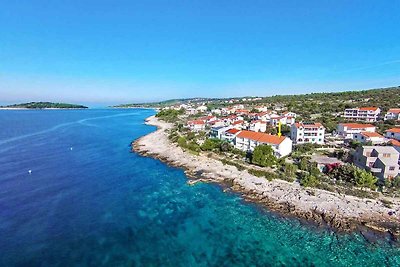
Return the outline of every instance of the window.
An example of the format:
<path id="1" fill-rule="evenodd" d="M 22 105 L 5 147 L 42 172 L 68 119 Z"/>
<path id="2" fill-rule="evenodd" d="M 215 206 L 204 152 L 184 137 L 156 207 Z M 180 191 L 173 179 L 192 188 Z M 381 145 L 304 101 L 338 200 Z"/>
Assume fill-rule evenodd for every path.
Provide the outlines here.
<path id="1" fill-rule="evenodd" d="M 371 167 L 373 167 L 374 163 L 375 162 L 369 162 L 368 166 Z"/>
<path id="2" fill-rule="evenodd" d="M 383 153 L 383 157 L 387 158 L 390 157 L 390 153 Z"/>
<path id="3" fill-rule="evenodd" d="M 389 169 L 390 171 L 394 171 L 395 170 L 395 166 L 390 166 Z"/>

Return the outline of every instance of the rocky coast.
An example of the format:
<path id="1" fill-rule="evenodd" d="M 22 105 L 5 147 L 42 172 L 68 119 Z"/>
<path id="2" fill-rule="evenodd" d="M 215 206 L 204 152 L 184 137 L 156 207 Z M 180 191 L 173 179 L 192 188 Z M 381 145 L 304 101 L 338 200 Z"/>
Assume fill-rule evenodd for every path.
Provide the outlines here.
<path id="1" fill-rule="evenodd" d="M 132 149 L 139 154 L 159 159 L 170 165 L 185 169 L 187 175 L 191 180 L 191 184 L 197 181 L 214 182 L 224 185 L 227 189 L 241 194 L 244 199 L 261 204 L 271 210 L 283 214 L 314 222 L 322 226 L 331 227 L 340 231 L 370 230 L 388 233 L 394 237 L 400 236 L 400 201 L 396 199 L 390 199 L 391 203 L 390 208 L 378 199 L 368 199 L 345 195 L 312 188 L 304 188 L 296 182 L 292 183 L 276 179 L 271 181 L 250 174 L 245 170 L 240 172 L 235 166 L 225 165 L 220 161 L 210 158 L 205 155 L 194 155 L 183 150 L 168 139 L 168 130 L 173 126 L 152 116 L 146 119 L 146 124 L 156 126 L 157 130 L 139 139 L 132 143 Z"/>

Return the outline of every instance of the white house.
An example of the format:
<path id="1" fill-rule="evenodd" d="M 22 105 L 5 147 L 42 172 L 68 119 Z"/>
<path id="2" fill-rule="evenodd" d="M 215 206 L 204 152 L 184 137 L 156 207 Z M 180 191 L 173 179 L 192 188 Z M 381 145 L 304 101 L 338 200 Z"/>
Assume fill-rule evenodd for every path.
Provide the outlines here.
<path id="1" fill-rule="evenodd" d="M 345 118 L 349 120 L 359 121 L 372 122 L 376 122 L 381 111 L 381 109 L 377 107 L 362 107 L 360 108 L 351 108 L 345 109 L 344 114 L 344 118 Z"/>
<path id="2" fill-rule="evenodd" d="M 242 130 L 246 128 L 245 121 L 241 120 L 237 121 L 235 121 L 230 125 L 234 126 L 232 127 L 239 130 Z"/>
<path id="3" fill-rule="evenodd" d="M 353 139 L 355 134 L 363 132 L 373 132 L 377 131 L 375 126 L 371 124 L 353 123 L 339 123 L 337 127 L 337 131 L 338 135 L 345 139 Z"/>
<path id="4" fill-rule="evenodd" d="M 363 144 L 370 142 L 374 145 L 377 144 L 381 144 L 385 142 L 385 137 L 375 132 L 360 132 L 362 133 L 358 133 L 354 134 L 354 140 L 356 140 Z"/>
<path id="5" fill-rule="evenodd" d="M 391 179 L 395 177 L 399 174 L 399 167 L 398 162 L 400 153 L 394 147 L 390 146 L 364 146 L 362 147 L 358 147 L 354 155 L 354 164 L 360 167 L 370 171 L 377 177 L 381 179 Z"/>
<path id="6" fill-rule="evenodd" d="M 188 128 L 192 131 L 203 131 L 205 130 L 205 126 L 206 126 L 205 122 L 201 120 L 194 120 L 192 121 L 188 121 L 187 124 Z"/>
<path id="7" fill-rule="evenodd" d="M 291 127 L 291 138 L 294 144 L 302 144 L 307 143 L 320 144 L 324 144 L 325 128 L 321 123 L 310 123 L 303 122 L 299 123 L 294 123 Z"/>
<path id="8" fill-rule="evenodd" d="M 384 120 L 400 120 L 400 108 L 393 108 L 389 109 L 385 115 Z"/>
<path id="9" fill-rule="evenodd" d="M 385 135 L 386 137 L 391 139 L 395 139 L 399 141 L 400 141 L 400 128 L 392 128 L 388 130 L 387 129 Z"/>
<path id="10" fill-rule="evenodd" d="M 222 127 L 224 126 L 220 127 L 212 127 L 210 133 L 210 137 L 215 138 L 222 139 L 223 134 L 227 131 L 233 127 L 231 126 Z"/>
<path id="11" fill-rule="evenodd" d="M 237 129 L 231 128 L 233 129 L 230 129 L 226 131 L 222 134 L 221 139 L 229 142 L 234 143 L 236 137 L 241 131 Z"/>
<path id="12" fill-rule="evenodd" d="M 264 133 L 248 131 L 244 130 L 245 131 L 240 131 L 237 135 L 235 139 L 235 148 L 245 151 L 252 152 L 256 146 L 264 144 L 271 146 L 274 151 L 276 157 L 283 157 L 289 155 L 292 151 L 292 141 L 288 138 L 283 136 L 279 137 L 276 135 L 272 135 Z"/>
<path id="13" fill-rule="evenodd" d="M 198 112 L 202 113 L 207 111 L 209 109 L 205 106 L 203 105 L 201 106 L 200 106 L 196 108 L 197 112 Z"/>
<path id="14" fill-rule="evenodd" d="M 267 126 L 266 122 L 264 122 L 260 120 L 258 120 L 250 122 L 249 129 L 250 131 L 259 132 L 265 132 L 267 128 Z"/>

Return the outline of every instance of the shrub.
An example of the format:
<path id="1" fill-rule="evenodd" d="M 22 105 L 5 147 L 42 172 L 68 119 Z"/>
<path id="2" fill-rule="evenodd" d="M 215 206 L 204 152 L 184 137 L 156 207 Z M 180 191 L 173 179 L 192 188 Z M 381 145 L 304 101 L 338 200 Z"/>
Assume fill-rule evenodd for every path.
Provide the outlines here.
<path id="1" fill-rule="evenodd" d="M 303 175 L 300 180 L 300 184 L 305 187 L 316 187 L 319 183 L 319 182 L 318 178 L 310 174 L 305 174 L 307 175 Z"/>
<path id="2" fill-rule="evenodd" d="M 277 159 L 274 155 L 274 152 L 271 146 L 267 145 L 259 145 L 254 149 L 251 161 L 254 164 L 265 167 L 271 166 L 276 164 Z"/>

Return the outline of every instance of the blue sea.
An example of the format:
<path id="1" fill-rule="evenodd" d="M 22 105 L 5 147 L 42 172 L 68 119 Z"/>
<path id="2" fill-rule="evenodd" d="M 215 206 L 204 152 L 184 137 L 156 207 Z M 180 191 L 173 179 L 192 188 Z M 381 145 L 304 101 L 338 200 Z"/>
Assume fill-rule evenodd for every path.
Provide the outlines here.
<path id="1" fill-rule="evenodd" d="M 198 184 L 191 186 L 187 184 L 187 178 L 181 169 L 170 167 L 157 160 L 140 156 L 130 151 L 130 142 L 154 130 L 154 127 L 144 125 L 144 119 L 155 112 L 151 110 L 133 110 L 102 109 L 96 110 L 84 110 L 0 111 L 0 266 L 400 266 L 400 252 L 399 245 L 385 237 L 371 240 L 358 233 L 348 234 L 337 234 L 330 230 L 303 223 L 293 218 L 284 218 L 256 205 L 244 201 L 237 195 L 225 192 L 216 184 Z"/>

